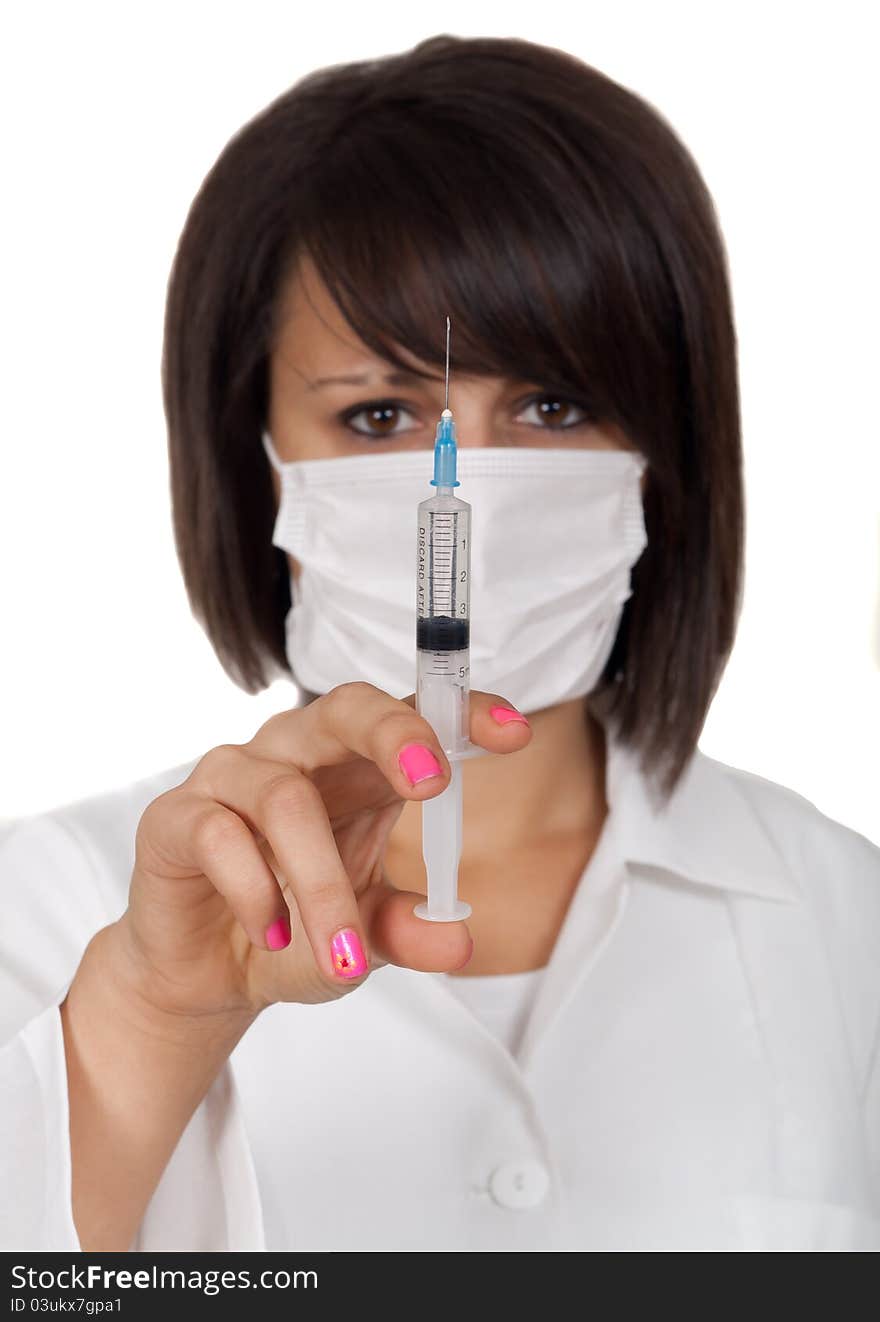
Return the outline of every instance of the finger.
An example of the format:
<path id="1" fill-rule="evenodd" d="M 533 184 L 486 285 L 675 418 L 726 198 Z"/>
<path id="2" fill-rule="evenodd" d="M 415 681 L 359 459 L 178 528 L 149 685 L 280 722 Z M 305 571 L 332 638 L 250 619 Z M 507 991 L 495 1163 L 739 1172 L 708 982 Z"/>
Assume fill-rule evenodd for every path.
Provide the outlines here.
<path id="1" fill-rule="evenodd" d="M 369 683 L 353 682 L 338 686 L 302 708 L 283 712 L 271 718 L 245 747 L 263 757 L 290 763 L 310 775 L 318 769 L 347 762 L 358 756 L 376 764 L 396 794 L 408 799 L 422 800 L 440 793 L 448 785 L 451 775 L 450 765 L 431 725 L 408 705 Z"/>
<path id="2" fill-rule="evenodd" d="M 293 894 L 318 970 L 330 980 L 359 978 L 368 972 L 369 955 L 355 893 L 339 854 L 335 837 L 320 791 L 298 767 L 253 756 L 237 745 L 214 749 L 204 760 L 200 784 L 211 782 L 213 796 L 236 814 L 251 832 L 264 838 L 272 848 L 283 881 Z"/>
<path id="3" fill-rule="evenodd" d="M 371 684 L 358 682 L 341 685 L 302 708 L 279 713 L 266 722 L 248 746 L 260 755 L 295 764 L 309 774 L 318 768 L 347 761 L 357 754 L 375 763 L 396 793 L 407 799 L 423 801 L 442 792 L 448 786 L 451 774 L 448 760 L 431 725 L 415 711 L 415 694 L 398 700 Z M 492 709 L 516 710 L 502 696 L 471 690 L 469 704 L 471 741 L 493 752 L 514 752 L 529 742 L 532 732 L 526 722 L 491 715 Z"/>
<path id="4" fill-rule="evenodd" d="M 413 914 L 416 902 L 424 902 L 425 896 L 421 893 L 399 890 L 385 882 L 372 887 L 362 899 L 361 908 L 376 963 L 389 963 L 426 972 L 453 972 L 465 966 L 472 956 L 474 943 L 465 921 L 428 923 Z"/>
<path id="5" fill-rule="evenodd" d="M 180 789 L 158 796 L 141 816 L 136 835 L 136 866 L 156 883 L 174 887 L 176 904 L 185 903 L 185 883 L 188 878 L 204 876 L 224 899 L 253 944 L 264 950 L 281 949 L 290 942 L 289 911 L 280 886 L 246 824 L 234 811 L 199 794 Z"/>

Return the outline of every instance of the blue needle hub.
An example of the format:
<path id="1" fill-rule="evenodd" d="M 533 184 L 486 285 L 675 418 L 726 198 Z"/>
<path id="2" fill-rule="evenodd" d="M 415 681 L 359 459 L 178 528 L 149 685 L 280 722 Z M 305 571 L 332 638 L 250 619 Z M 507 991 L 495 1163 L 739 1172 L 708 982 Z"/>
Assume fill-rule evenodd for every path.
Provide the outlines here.
<path id="1" fill-rule="evenodd" d="M 461 484 L 456 478 L 457 464 L 457 448 L 455 424 L 451 410 L 446 408 L 442 412 L 436 428 L 434 454 L 434 474 L 430 484 L 440 487 L 455 487 Z"/>

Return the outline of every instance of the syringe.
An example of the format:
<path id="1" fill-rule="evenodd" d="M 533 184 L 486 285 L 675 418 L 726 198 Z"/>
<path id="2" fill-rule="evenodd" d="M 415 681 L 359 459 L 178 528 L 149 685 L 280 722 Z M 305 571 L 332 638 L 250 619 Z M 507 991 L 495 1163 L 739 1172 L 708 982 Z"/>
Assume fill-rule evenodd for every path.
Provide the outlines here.
<path id="1" fill-rule="evenodd" d="M 414 907 L 415 915 L 430 921 L 457 921 L 469 917 L 472 906 L 458 899 L 458 871 L 462 846 L 462 806 L 461 759 L 482 752 L 469 741 L 469 692 L 471 505 L 455 496 L 457 462 L 456 429 L 449 403 L 449 356 L 450 320 L 447 316 L 445 406 L 435 431 L 433 484 L 437 493 L 418 505 L 417 570 L 417 711 L 431 724 L 451 764 L 451 782 L 441 794 L 422 802 L 422 844 L 427 876 L 427 901 Z"/>

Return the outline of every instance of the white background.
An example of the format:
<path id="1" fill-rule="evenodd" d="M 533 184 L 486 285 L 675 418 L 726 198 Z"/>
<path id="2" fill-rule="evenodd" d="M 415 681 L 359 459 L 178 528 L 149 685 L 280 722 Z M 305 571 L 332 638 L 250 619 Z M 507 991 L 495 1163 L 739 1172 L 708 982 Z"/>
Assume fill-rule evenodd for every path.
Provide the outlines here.
<path id="1" fill-rule="evenodd" d="M 796 789 L 828 814 L 880 842 L 878 783 L 880 627 L 880 454 L 877 431 L 878 323 L 876 137 L 878 117 L 871 4 L 568 3 L 323 6 L 241 3 L 21 5 L 5 23 L 0 84 L 3 145 L 2 275 L 3 403 L 2 528 L 3 644 L 1 817 L 18 816 L 109 789 L 196 756 L 219 742 L 246 740 L 272 712 L 294 704 L 296 690 L 284 680 L 252 698 L 229 681 L 189 610 L 173 546 L 159 369 L 165 285 L 191 198 L 230 136 L 297 78 L 317 67 L 404 50 L 435 32 L 523 37 L 571 51 L 655 104 L 694 153 L 716 202 L 729 254 L 739 338 L 748 506 L 746 595 L 737 644 L 700 741 L 705 753 Z"/>

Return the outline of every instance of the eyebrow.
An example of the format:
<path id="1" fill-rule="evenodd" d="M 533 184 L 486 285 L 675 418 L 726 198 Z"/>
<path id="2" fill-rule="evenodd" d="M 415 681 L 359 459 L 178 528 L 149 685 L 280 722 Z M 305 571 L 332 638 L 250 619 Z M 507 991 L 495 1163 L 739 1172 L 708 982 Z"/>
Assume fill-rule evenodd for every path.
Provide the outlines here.
<path id="1" fill-rule="evenodd" d="M 366 385 L 376 378 L 367 373 L 358 375 L 341 375 L 318 378 L 309 385 L 308 389 L 312 390 L 331 384 Z M 426 378 L 410 371 L 395 370 L 378 379 L 390 385 L 402 385 L 414 382 L 424 382 Z M 431 376 L 426 379 L 440 381 L 446 377 L 435 377 Z"/>

